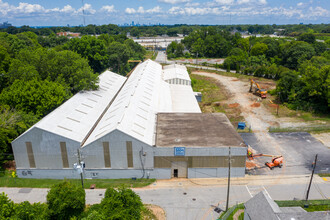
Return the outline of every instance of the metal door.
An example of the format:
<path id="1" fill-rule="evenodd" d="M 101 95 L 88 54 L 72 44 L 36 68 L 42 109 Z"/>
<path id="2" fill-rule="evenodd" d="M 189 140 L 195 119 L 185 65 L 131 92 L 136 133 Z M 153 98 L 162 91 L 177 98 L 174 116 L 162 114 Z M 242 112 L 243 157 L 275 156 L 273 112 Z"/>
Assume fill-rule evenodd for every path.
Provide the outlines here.
<path id="1" fill-rule="evenodd" d="M 177 172 L 177 177 L 182 178 L 187 178 L 187 162 L 185 161 L 173 161 L 172 164 L 172 169 L 171 167 L 172 173 L 172 177 L 174 177 L 174 170 L 176 169 L 178 173 Z"/>

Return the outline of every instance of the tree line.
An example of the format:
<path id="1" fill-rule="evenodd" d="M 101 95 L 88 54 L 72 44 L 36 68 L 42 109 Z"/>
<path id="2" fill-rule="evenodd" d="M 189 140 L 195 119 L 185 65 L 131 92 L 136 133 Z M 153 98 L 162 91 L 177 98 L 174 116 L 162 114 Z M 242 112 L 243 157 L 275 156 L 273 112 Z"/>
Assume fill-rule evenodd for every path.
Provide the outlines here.
<path id="1" fill-rule="evenodd" d="M 40 36 L 48 36 L 63 31 L 79 32 L 83 35 L 94 35 L 107 34 L 114 35 L 130 33 L 131 36 L 136 37 L 151 37 L 164 35 L 173 36 L 180 34 L 184 36 L 188 35 L 194 31 L 208 26 L 204 25 L 188 25 L 184 24 L 168 25 L 140 26 L 127 26 L 125 27 L 112 24 L 102 25 L 96 25 L 90 24 L 86 26 L 66 27 L 55 27 L 35 28 L 27 26 L 17 27 L 12 26 L 5 29 L 0 30 L 7 33 L 14 34 L 31 31 Z M 273 24 L 273 25 L 248 25 L 214 25 L 213 27 L 219 30 L 229 31 L 247 32 L 251 34 L 272 34 L 276 32 L 279 34 L 287 36 L 295 36 L 312 31 L 315 33 L 330 33 L 330 24 L 302 24 L 280 25 Z"/>
<path id="2" fill-rule="evenodd" d="M 82 90 L 93 90 L 98 88 L 98 74 L 109 68 L 113 71 L 124 75 L 133 68 L 128 62 L 129 59 L 136 59 L 143 60 L 144 56 L 146 52 L 144 48 L 130 39 L 123 35 L 113 35 L 103 34 L 98 37 L 90 36 L 86 36 L 70 40 L 65 37 L 57 37 L 53 35 L 49 36 L 39 37 L 33 32 L 24 32 L 16 34 L 9 34 L 4 32 L 0 32 L 0 142 L 0 167 L 1 169 L 4 161 L 13 159 L 11 147 L 10 143 L 19 135 L 76 93 Z"/>
<path id="3" fill-rule="evenodd" d="M 32 204 L 26 201 L 16 204 L 8 198 L 6 194 L 2 193 L 0 195 L 0 219 L 34 220 L 55 220 L 60 219 L 65 220 L 74 219 L 89 220 L 96 219 L 100 220 L 113 219 L 133 219 L 140 220 L 148 210 L 143 204 L 139 196 L 135 192 L 130 189 L 123 187 L 116 189 L 112 188 L 108 188 L 105 193 L 101 203 L 88 206 L 86 206 L 85 201 L 86 195 L 84 189 L 67 181 L 62 181 L 64 182 L 54 185 L 47 194 L 47 203 L 34 203 Z"/>

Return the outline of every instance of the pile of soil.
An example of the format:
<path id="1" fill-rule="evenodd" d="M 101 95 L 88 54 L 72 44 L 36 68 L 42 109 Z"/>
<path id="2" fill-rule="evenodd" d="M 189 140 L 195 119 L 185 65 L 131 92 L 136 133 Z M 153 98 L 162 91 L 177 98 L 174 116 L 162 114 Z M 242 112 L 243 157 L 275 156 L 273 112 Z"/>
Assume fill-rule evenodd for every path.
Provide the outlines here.
<path id="1" fill-rule="evenodd" d="M 278 105 L 276 104 L 269 104 L 269 107 L 276 108 L 277 108 Z"/>
<path id="2" fill-rule="evenodd" d="M 228 107 L 231 108 L 235 108 L 239 107 L 239 104 L 238 103 L 234 103 L 232 104 L 228 104 Z"/>
<path id="3" fill-rule="evenodd" d="M 237 79 L 232 79 L 234 80 L 230 80 L 233 81 L 240 81 Z"/>
<path id="4" fill-rule="evenodd" d="M 250 106 L 252 107 L 260 107 L 260 103 L 255 103 Z"/>

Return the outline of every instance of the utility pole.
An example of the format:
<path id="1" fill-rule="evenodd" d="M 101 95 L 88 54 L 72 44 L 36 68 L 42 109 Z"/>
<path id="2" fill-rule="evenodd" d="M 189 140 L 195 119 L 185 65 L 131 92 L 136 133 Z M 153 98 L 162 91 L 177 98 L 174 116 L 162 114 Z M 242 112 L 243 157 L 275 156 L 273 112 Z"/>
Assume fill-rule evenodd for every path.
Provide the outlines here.
<path id="1" fill-rule="evenodd" d="M 306 200 L 305 198 L 306 202 L 307 202 L 310 190 L 310 189 L 312 182 L 313 177 L 316 165 L 318 154 L 317 155 L 316 153 L 315 158 L 314 164 L 311 177 L 308 188 L 306 196 Z"/>
<path id="2" fill-rule="evenodd" d="M 226 212 L 228 210 L 229 200 L 230 187 L 230 183 L 231 167 L 231 147 L 229 147 L 229 152 L 228 167 L 228 180 L 227 195 L 226 208 Z"/>
<path id="3" fill-rule="evenodd" d="M 84 168 L 83 167 L 83 163 L 82 165 L 81 160 L 80 149 L 77 149 L 78 157 L 78 163 L 81 167 L 81 173 L 80 171 L 81 180 L 82 188 L 84 189 L 83 173 Z"/>

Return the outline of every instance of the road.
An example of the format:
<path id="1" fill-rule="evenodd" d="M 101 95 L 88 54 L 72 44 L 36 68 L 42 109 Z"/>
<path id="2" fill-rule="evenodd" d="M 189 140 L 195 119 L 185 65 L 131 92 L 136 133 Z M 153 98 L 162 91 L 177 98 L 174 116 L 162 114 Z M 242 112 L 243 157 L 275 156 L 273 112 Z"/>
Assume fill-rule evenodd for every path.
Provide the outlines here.
<path id="1" fill-rule="evenodd" d="M 186 219 L 215 219 L 220 215 L 213 211 L 214 206 L 218 206 L 224 210 L 226 201 L 227 180 L 223 178 L 221 179 L 193 179 L 161 180 L 156 182 L 150 186 L 133 190 L 141 196 L 143 203 L 150 204 L 154 204 L 160 206 L 166 211 L 167 220 Z M 230 193 L 230 206 L 247 201 L 259 192 L 264 191 L 269 194 L 272 199 L 277 200 L 291 200 L 295 198 L 303 199 L 305 195 L 309 179 L 309 175 L 302 175 L 298 176 L 248 176 L 244 178 L 233 178 Z M 45 202 L 48 189 L 10 188 L 0 188 L 0 192 L 4 192 L 16 203 L 24 201 L 37 202 Z M 330 198 L 330 182 L 325 181 L 316 175 L 313 184 L 311 188 L 310 199 L 319 199 Z M 86 204 L 92 204 L 99 203 L 104 195 L 105 189 L 96 189 L 94 190 L 86 190 Z"/>

